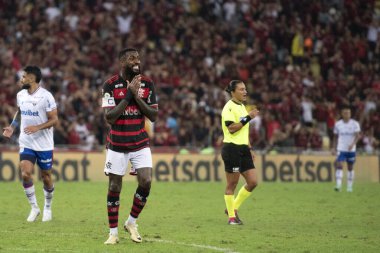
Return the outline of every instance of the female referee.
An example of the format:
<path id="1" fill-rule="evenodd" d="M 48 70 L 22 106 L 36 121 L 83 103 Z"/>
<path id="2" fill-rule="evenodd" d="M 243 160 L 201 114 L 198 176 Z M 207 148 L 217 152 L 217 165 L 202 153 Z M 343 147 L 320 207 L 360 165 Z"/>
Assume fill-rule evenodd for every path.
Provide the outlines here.
<path id="1" fill-rule="evenodd" d="M 227 209 L 225 211 L 229 218 L 228 224 L 233 225 L 243 225 L 237 214 L 237 211 L 242 203 L 250 196 L 252 191 L 257 185 L 257 178 L 249 141 L 249 121 L 258 115 L 259 111 L 255 108 L 248 113 L 244 104 L 247 98 L 247 92 L 245 84 L 239 80 L 232 80 L 227 87 L 226 90 L 232 97 L 225 105 L 222 111 L 222 126 L 224 137 L 222 151 L 222 158 L 224 162 L 227 182 L 227 184 L 224 197 Z M 246 183 L 239 191 L 238 195 L 234 199 L 234 192 L 239 181 L 240 173 L 244 178 Z"/>

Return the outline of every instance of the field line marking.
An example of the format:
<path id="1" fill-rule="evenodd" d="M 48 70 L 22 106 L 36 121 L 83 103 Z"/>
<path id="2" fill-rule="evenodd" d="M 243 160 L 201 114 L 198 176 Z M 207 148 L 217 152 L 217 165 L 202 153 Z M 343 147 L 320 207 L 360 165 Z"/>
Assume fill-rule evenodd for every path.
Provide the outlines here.
<path id="1" fill-rule="evenodd" d="M 40 247 L 39 249 L 25 248 L 5 248 L 6 252 L 11 252 L 9 251 L 13 252 L 11 251 L 15 252 L 16 251 L 31 252 L 41 252 L 41 251 Z M 61 249 L 63 250 L 59 249 L 49 249 L 49 252 L 82 252 L 80 251 L 75 250 L 71 250 L 67 249 L 68 250 Z"/>
<path id="2" fill-rule="evenodd" d="M 48 235 L 48 233 L 39 231 L 17 231 L 17 233 L 22 234 L 31 234 L 36 235 L 34 234 L 44 235 Z M 81 236 L 84 234 L 78 233 L 61 233 L 51 232 L 55 234 L 53 235 L 66 236 Z M 1 230 L 0 233 L 15 233 L 15 231 L 3 230 Z"/>
<path id="3" fill-rule="evenodd" d="M 152 242 L 164 243 L 169 244 L 173 244 L 191 247 L 207 249 L 218 251 L 226 253 L 240 253 L 238 252 L 228 248 L 222 248 L 214 246 L 209 245 L 205 245 L 190 243 L 186 243 L 169 240 L 158 239 L 150 238 L 146 238 L 145 241 Z M 84 234 L 76 233 L 54 233 L 55 235 L 62 236 L 77 236 L 82 235 Z M 21 231 L 23 232 L 18 232 L 16 233 L 27 234 L 46 234 L 45 232 L 27 231 Z M 12 248 L 7 249 L 9 250 L 18 251 L 34 251 L 35 249 Z M 79 252 L 81 251 L 69 250 L 58 250 L 57 248 L 56 252 Z M 14 233 L 14 231 L 2 230 L 1 229 L 0 233 Z"/>
<path id="4" fill-rule="evenodd" d="M 185 246 L 195 247 L 199 248 L 215 250 L 215 251 L 219 251 L 227 253 L 240 253 L 227 248 L 220 248 L 215 246 L 205 245 L 195 244 L 191 243 L 191 244 L 180 242 L 173 241 L 169 240 L 155 239 L 145 239 L 145 241 L 151 242 L 155 242 L 171 244 L 175 244 Z"/>

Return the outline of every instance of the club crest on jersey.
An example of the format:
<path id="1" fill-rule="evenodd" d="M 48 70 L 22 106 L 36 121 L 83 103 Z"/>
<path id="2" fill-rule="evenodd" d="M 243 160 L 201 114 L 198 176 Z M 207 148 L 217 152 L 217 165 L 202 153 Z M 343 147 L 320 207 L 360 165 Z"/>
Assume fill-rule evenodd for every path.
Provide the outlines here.
<path id="1" fill-rule="evenodd" d="M 147 98 L 149 94 L 149 89 L 147 88 L 139 88 L 138 92 L 138 96 L 141 98 Z"/>

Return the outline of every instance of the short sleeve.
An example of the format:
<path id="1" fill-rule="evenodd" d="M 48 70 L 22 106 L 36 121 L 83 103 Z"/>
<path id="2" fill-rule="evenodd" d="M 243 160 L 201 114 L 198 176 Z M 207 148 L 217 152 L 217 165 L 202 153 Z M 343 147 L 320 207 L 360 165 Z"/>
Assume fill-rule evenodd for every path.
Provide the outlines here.
<path id="1" fill-rule="evenodd" d="M 102 108 L 106 108 L 115 107 L 116 105 L 115 100 L 113 94 L 112 86 L 110 84 L 106 83 L 103 85 L 102 92 Z"/>
<path id="2" fill-rule="evenodd" d="M 223 112 L 223 117 L 225 122 L 229 121 L 234 122 L 235 122 L 235 116 L 233 110 L 234 109 L 230 107 L 226 107 L 224 111 Z"/>
<path id="3" fill-rule="evenodd" d="M 355 126 L 355 133 L 357 133 L 361 132 L 360 124 L 358 122 L 354 122 L 356 123 Z"/>
<path id="4" fill-rule="evenodd" d="M 20 98 L 20 93 L 18 93 L 16 97 L 17 108 L 18 107 L 20 107 L 20 100 L 19 102 Z"/>
<path id="5" fill-rule="evenodd" d="M 333 131 L 333 133 L 337 135 L 339 132 L 337 127 L 337 123 L 335 123 Z"/>
<path id="6" fill-rule="evenodd" d="M 151 85 L 147 99 L 147 104 L 153 107 L 158 107 L 156 95 L 155 88 L 153 83 L 152 81 Z"/>
<path id="7" fill-rule="evenodd" d="M 50 112 L 57 108 L 56 102 L 52 94 L 49 92 L 46 99 L 46 112 Z"/>

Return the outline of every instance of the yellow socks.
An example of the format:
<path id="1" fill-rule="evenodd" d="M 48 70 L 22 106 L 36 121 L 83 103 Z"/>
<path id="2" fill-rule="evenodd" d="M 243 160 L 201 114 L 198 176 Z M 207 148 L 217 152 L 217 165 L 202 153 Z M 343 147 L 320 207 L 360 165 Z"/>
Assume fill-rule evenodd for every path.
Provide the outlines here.
<path id="1" fill-rule="evenodd" d="M 237 196 L 233 202 L 233 207 L 237 210 L 238 210 L 242 203 L 250 196 L 252 192 L 247 191 L 245 188 L 245 186 L 242 186 Z M 227 201 L 226 202 L 227 204 Z"/>
<path id="2" fill-rule="evenodd" d="M 224 197 L 228 213 L 229 218 L 235 217 L 234 206 L 234 195 L 224 195 Z"/>

